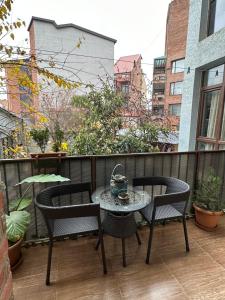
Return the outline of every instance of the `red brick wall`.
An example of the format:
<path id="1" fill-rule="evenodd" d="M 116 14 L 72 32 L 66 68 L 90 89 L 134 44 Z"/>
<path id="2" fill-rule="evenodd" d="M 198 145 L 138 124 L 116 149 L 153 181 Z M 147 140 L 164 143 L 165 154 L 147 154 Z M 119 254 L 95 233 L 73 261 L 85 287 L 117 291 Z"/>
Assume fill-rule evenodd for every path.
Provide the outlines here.
<path id="1" fill-rule="evenodd" d="M 8 243 L 6 238 L 5 229 L 5 218 L 3 206 L 3 198 L 1 190 L 0 193 L 0 300 L 6 300 L 13 299 L 12 290 L 12 278 L 9 264 L 8 255 Z"/>
<path id="2" fill-rule="evenodd" d="M 18 82 L 18 78 L 15 77 L 15 75 L 13 75 L 12 69 L 10 66 L 6 68 L 7 87 L 7 93 L 8 107 L 9 111 L 10 111 L 18 115 L 20 115 L 20 114 L 22 110 L 20 99 L 20 92 Z"/>
<path id="3" fill-rule="evenodd" d="M 185 58 L 186 50 L 186 44 L 188 24 L 189 0 L 175 0 L 170 3 L 168 13 L 167 19 L 166 40 L 166 46 L 165 53 L 167 58 L 166 69 L 166 74 L 165 99 L 165 109 L 168 110 L 169 104 L 181 103 L 182 97 L 181 95 L 173 96 L 170 95 L 170 82 L 183 81 L 184 77 L 184 72 L 172 74 L 171 69 L 172 65 L 172 61 L 183 58 Z M 173 117 L 171 118 L 173 126 L 179 124 L 179 118 Z"/>
<path id="4" fill-rule="evenodd" d="M 35 58 L 36 52 L 35 38 L 34 23 L 30 26 L 29 34 L 30 42 L 30 53 L 33 58 Z M 35 110 L 39 110 L 39 99 L 37 95 L 33 95 L 33 106 L 37 109 Z M 32 81 L 36 83 L 38 82 L 38 77 L 37 70 L 34 68 L 32 68 Z"/>

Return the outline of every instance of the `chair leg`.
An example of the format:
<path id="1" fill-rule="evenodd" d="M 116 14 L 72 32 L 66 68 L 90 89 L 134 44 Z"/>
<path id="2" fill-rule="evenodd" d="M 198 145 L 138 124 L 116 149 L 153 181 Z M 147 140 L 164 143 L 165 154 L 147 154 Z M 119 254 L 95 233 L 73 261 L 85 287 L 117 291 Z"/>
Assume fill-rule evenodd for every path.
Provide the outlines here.
<path id="1" fill-rule="evenodd" d="M 150 231 L 149 235 L 148 246 L 146 260 L 146 264 L 149 264 L 149 260 L 150 256 L 151 248 L 153 236 L 154 224 L 153 220 L 150 225 Z"/>
<path id="2" fill-rule="evenodd" d="M 101 232 L 99 235 L 99 239 L 97 245 L 95 246 L 99 246 L 100 243 L 101 245 L 101 252 L 102 256 L 103 270 L 104 274 L 107 274 L 107 269 L 106 262 L 105 251 L 103 237 Z"/>
<path id="3" fill-rule="evenodd" d="M 184 216 L 183 221 L 183 225 L 185 240 L 186 248 L 186 252 L 189 252 L 190 251 L 188 239 L 188 235 L 187 231 L 186 220 Z"/>
<path id="4" fill-rule="evenodd" d="M 97 251 L 99 247 L 100 243 L 100 238 L 98 238 L 98 240 L 96 244 L 95 249 Z"/>
<path id="5" fill-rule="evenodd" d="M 126 261 L 125 246 L 125 238 L 122 238 L 122 249 L 123 263 L 123 267 L 126 267 Z"/>
<path id="6" fill-rule="evenodd" d="M 48 257 L 47 268 L 46 281 L 46 285 L 50 285 L 50 274 L 51 268 L 52 252 L 53 242 L 51 238 L 49 241 Z"/>
<path id="7" fill-rule="evenodd" d="M 139 235 L 137 231 L 136 232 L 136 237 L 139 245 L 141 245 L 141 240 Z"/>

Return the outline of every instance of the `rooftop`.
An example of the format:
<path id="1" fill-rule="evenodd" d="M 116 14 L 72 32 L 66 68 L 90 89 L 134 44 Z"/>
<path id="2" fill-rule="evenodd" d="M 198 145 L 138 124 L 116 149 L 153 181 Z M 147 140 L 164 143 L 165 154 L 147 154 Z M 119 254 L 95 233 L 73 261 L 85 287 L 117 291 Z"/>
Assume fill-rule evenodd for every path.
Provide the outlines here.
<path id="1" fill-rule="evenodd" d="M 110 41 L 116 44 L 117 40 L 112 38 L 98 33 L 80 26 L 76 25 L 72 23 L 62 24 L 57 24 L 54 20 L 43 18 L 32 16 L 30 23 L 28 27 L 28 32 L 30 29 L 30 28 L 34 21 L 44 22 L 47 23 L 51 24 L 56 27 L 54 28 L 60 29 L 69 28 L 69 27 L 77 29 L 96 36 Z"/>
<path id="2" fill-rule="evenodd" d="M 137 54 L 135 55 L 123 56 L 119 58 L 114 67 L 114 73 L 127 73 L 131 72 L 134 66 L 134 63 L 138 61 L 140 59 L 142 59 L 141 54 Z"/>

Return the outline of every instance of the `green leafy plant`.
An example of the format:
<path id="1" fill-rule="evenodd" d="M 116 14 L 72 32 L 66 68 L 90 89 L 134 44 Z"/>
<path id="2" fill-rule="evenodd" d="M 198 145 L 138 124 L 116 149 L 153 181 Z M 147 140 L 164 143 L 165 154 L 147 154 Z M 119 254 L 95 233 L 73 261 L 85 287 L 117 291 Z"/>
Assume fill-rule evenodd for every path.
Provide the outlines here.
<path id="1" fill-rule="evenodd" d="M 7 237 L 10 245 L 14 244 L 15 243 L 19 240 L 23 238 L 26 232 L 31 220 L 31 217 L 29 212 L 24 210 L 31 204 L 32 200 L 33 199 L 27 198 L 22 198 L 11 201 L 9 207 L 9 215 L 6 215 L 6 227 Z"/>
<path id="2" fill-rule="evenodd" d="M 195 192 L 195 196 L 194 201 L 195 205 L 201 208 L 211 211 L 221 211 L 223 208 L 223 200 L 222 202 L 220 193 L 222 185 L 222 181 L 220 177 L 219 176 L 215 176 L 215 173 L 213 169 L 210 169 L 207 177 L 199 184 L 197 189 Z"/>
<path id="3" fill-rule="evenodd" d="M 12 244 L 23 238 L 26 232 L 31 220 L 31 216 L 29 212 L 25 210 L 32 203 L 32 199 L 25 197 L 28 190 L 29 190 L 33 183 L 38 183 L 59 182 L 63 182 L 71 180 L 63 176 L 52 174 L 40 174 L 42 175 L 37 175 L 25 178 L 18 184 L 29 183 L 29 185 L 21 198 L 14 200 L 9 203 L 9 215 L 6 215 L 6 225 L 7 237 L 10 244 Z M 0 186 L 1 188 L 1 181 Z"/>
<path id="4" fill-rule="evenodd" d="M 24 210 L 31 204 L 32 200 L 32 199 L 28 198 L 24 198 L 24 196 L 21 197 L 21 198 L 14 200 L 9 203 L 9 214 L 5 214 L 6 220 L 6 229 L 7 237 L 9 242 L 9 246 L 15 243 L 22 238 L 26 232 L 27 228 L 30 223 L 30 213 Z M 0 182 L 0 191 L 2 191 L 5 189 L 5 185 L 1 180 Z M 26 194 L 26 192 L 29 188 L 25 191 Z"/>
<path id="5" fill-rule="evenodd" d="M 92 86 L 89 93 L 85 96 L 73 96 L 73 105 L 80 110 L 80 115 L 85 114 L 80 128 L 78 128 L 75 136 L 71 154 L 92 155 L 119 153 L 155 152 L 159 150 L 158 146 L 159 134 L 164 132 L 165 136 L 170 132 L 164 126 L 144 119 L 144 117 L 140 123 L 123 128 L 124 124 L 123 116 L 124 112 L 124 106 L 127 100 L 120 94 L 116 93 L 112 87 L 108 83 L 103 83 L 102 89 L 95 90 Z"/>
<path id="6" fill-rule="evenodd" d="M 64 133 L 61 129 L 59 123 L 57 122 L 54 127 L 54 131 L 53 136 L 52 135 L 53 141 L 52 150 L 56 152 L 59 152 L 61 150 L 61 146 L 64 139 Z"/>
<path id="7" fill-rule="evenodd" d="M 31 135 L 33 139 L 39 147 L 40 148 L 42 153 L 44 153 L 50 136 L 48 128 L 40 128 L 36 129 L 32 129 L 30 132 L 30 136 Z"/>

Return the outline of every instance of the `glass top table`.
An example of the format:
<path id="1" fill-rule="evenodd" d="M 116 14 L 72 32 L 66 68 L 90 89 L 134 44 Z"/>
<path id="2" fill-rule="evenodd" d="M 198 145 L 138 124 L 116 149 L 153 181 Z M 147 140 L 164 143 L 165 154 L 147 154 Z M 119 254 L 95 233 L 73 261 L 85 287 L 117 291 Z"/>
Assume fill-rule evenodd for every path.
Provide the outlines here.
<path id="1" fill-rule="evenodd" d="M 128 186 L 128 188 L 127 192 L 129 196 L 129 200 L 126 202 L 116 197 L 111 194 L 110 188 L 109 186 L 107 187 L 100 187 L 96 189 L 96 190 L 92 195 L 92 202 L 100 204 L 100 208 L 107 211 L 119 213 L 126 213 L 138 211 L 142 209 L 147 206 L 150 202 L 151 200 L 150 195 L 146 192 L 142 190 L 138 190 L 138 189 L 131 186 Z"/>

